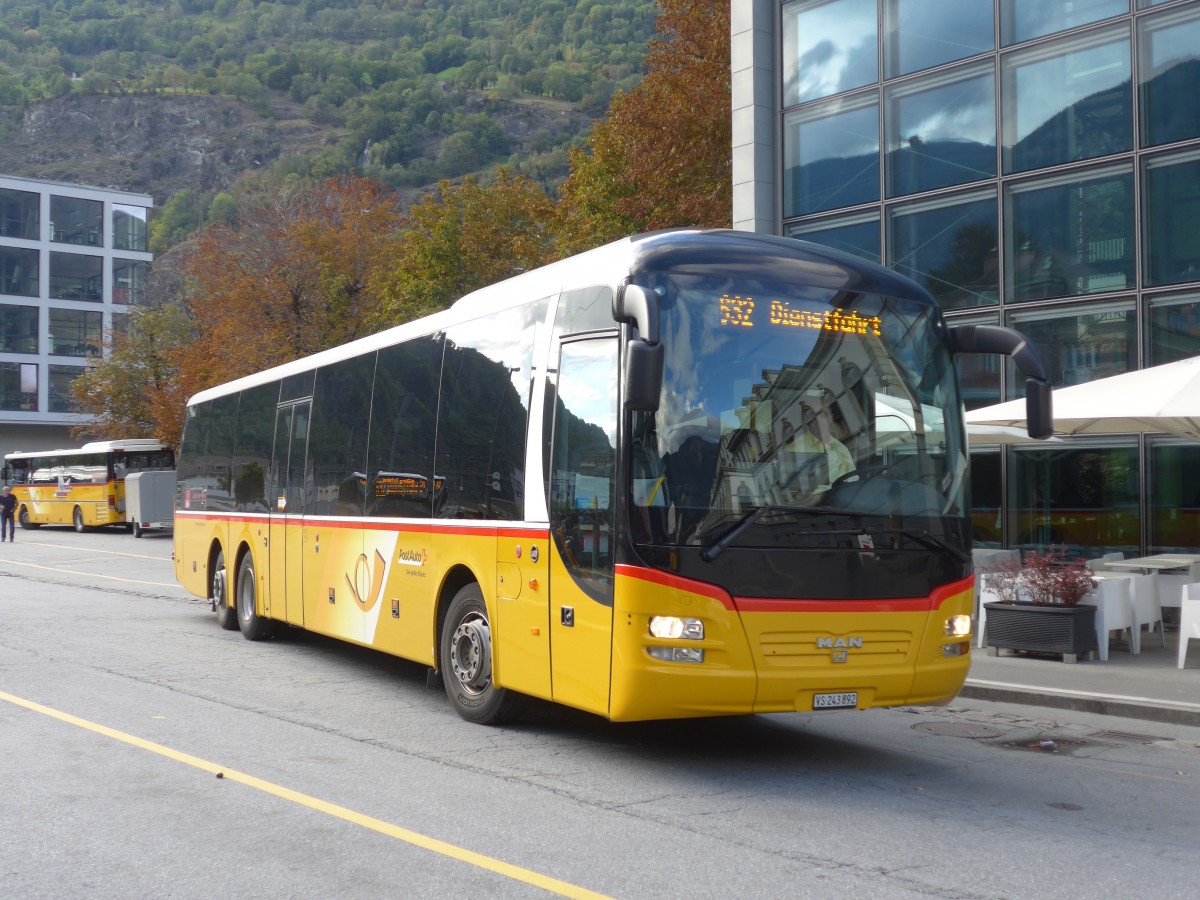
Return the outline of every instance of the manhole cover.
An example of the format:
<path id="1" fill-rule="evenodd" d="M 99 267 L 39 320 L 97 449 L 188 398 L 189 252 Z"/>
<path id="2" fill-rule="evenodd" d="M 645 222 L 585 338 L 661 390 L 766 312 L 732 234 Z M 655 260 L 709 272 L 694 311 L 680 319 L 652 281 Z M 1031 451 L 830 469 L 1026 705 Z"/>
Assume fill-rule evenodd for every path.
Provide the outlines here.
<path id="1" fill-rule="evenodd" d="M 971 738 L 993 738 L 1000 737 L 1005 733 L 1003 729 L 977 723 L 963 722 L 922 722 L 912 726 L 914 730 L 937 735 Z"/>

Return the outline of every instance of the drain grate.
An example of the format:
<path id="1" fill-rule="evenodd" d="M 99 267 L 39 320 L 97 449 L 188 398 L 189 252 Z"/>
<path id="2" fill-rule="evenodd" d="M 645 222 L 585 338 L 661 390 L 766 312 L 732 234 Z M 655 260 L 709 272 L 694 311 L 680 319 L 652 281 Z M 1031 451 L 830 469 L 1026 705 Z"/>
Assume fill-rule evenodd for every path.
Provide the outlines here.
<path id="1" fill-rule="evenodd" d="M 1105 730 L 1091 734 L 1091 737 L 1106 740 L 1114 740 L 1129 743 L 1141 744 L 1146 745 L 1168 740 L 1167 738 L 1129 732 L 1110 730 Z"/>
<path id="2" fill-rule="evenodd" d="M 1006 731 L 994 727 L 977 723 L 961 722 L 922 722 L 911 726 L 915 730 L 936 735 L 972 738 L 994 738 L 1002 736 Z"/>

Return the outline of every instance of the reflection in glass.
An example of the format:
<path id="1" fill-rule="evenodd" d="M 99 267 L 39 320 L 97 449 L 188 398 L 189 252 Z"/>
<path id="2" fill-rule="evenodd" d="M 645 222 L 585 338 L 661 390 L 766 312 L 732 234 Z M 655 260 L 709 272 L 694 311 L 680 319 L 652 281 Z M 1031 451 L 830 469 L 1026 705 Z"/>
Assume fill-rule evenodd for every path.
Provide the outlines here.
<path id="1" fill-rule="evenodd" d="M 888 64 L 889 76 L 896 77 L 994 49 L 994 24 L 991 4 L 964 2 L 960 0 L 890 0 L 886 7 Z"/>
<path id="2" fill-rule="evenodd" d="M 0 362 L 0 410 L 36 411 L 38 406 L 37 387 L 37 376 L 38 366 L 32 363 Z"/>
<path id="3" fill-rule="evenodd" d="M 1074 182 L 1060 180 L 1043 187 L 1024 185 L 1010 193 L 1007 242 L 1010 268 L 1010 292 L 1014 301 L 1122 290 L 1134 286 L 1133 221 L 1133 175 L 1127 170 L 1109 170 L 1108 174 Z"/>
<path id="4" fill-rule="evenodd" d="M 994 177 L 996 173 L 996 150 L 994 77 L 990 65 L 985 71 L 974 68 L 967 73 L 956 73 L 953 80 L 943 77 L 889 91 L 887 111 L 888 123 L 888 195 L 897 196 Z"/>
<path id="5" fill-rule="evenodd" d="M 972 487 L 972 542 L 974 547 L 1002 547 L 1002 533 L 1001 508 L 1003 480 L 1002 476 L 1001 453 L 997 448 L 978 453 L 973 447 L 970 458 L 970 468 Z"/>
<path id="6" fill-rule="evenodd" d="M 1200 108 L 1195 100 L 1200 91 L 1200 13 L 1192 7 L 1168 15 L 1142 19 L 1141 24 L 1141 52 L 1139 62 L 1140 109 L 1142 142 L 1147 146 L 1182 140 L 1200 135 Z"/>
<path id="7" fill-rule="evenodd" d="M 785 121 L 784 172 L 784 216 L 789 217 L 879 200 L 879 145 L 878 106 L 873 94 L 853 105 L 839 101 L 787 117 Z"/>
<path id="8" fill-rule="evenodd" d="M 1149 449 L 1150 477 L 1148 481 L 1150 492 L 1149 501 L 1150 531 L 1148 553 L 1178 552 L 1182 551 L 1194 553 L 1200 545 L 1200 446 L 1193 443 L 1183 444 L 1152 438 Z"/>
<path id="9" fill-rule="evenodd" d="M 50 257 L 50 298 L 55 299 L 73 300 L 98 303 L 102 301 L 103 257 L 57 252 L 51 252 Z"/>
<path id="10" fill-rule="evenodd" d="M 925 287 L 946 310 L 997 304 L 999 285 L 996 200 L 994 194 L 940 205 L 927 204 L 916 207 L 899 207 L 894 209 L 889 225 L 890 265 Z"/>
<path id="11" fill-rule="evenodd" d="M 50 352 L 55 355 L 66 356 L 93 356 L 99 354 L 102 346 L 102 313 L 80 310 L 50 308 L 49 313 L 49 328 Z"/>
<path id="12" fill-rule="evenodd" d="M 38 307 L 0 304 L 0 352 L 17 353 L 36 353 L 38 348 Z"/>
<path id="13" fill-rule="evenodd" d="M 139 207 L 114 204 L 112 208 L 113 222 L 113 245 L 115 249 L 147 252 L 148 248 L 148 209 Z"/>
<path id="14" fill-rule="evenodd" d="M 1044 0 L 1001 0 L 1001 30 L 1005 46 L 1097 21 L 1129 11 L 1128 0 L 1073 0 L 1069 2 L 1048 2 Z"/>
<path id="15" fill-rule="evenodd" d="M 1006 172 L 1017 172 L 1129 150 L 1132 144 L 1132 125 L 1128 29 L 1121 29 L 1009 56 L 1003 60 L 1005 105 L 1004 123 L 1004 155 Z"/>
<path id="16" fill-rule="evenodd" d="M 807 0 L 786 5 L 783 10 L 784 107 L 789 106 L 874 83 L 878 80 L 877 61 L 877 24 L 876 0 Z"/>
<path id="17" fill-rule="evenodd" d="M 1009 486 L 1009 501 L 1015 517 L 1015 548 L 1044 552 L 1053 547 L 1062 549 L 1067 557 L 1094 557 L 1113 550 L 1136 556 L 1140 543 L 1140 531 L 1137 447 L 1131 445 L 1102 448 L 1066 449 L 1057 447 L 1052 449 L 1014 448 Z"/>
<path id="18" fill-rule="evenodd" d="M 1154 366 L 1200 355 L 1200 296 L 1192 294 L 1187 296 L 1160 299 L 1151 301 L 1146 324 L 1148 335 L 1148 365 Z"/>
<path id="19" fill-rule="evenodd" d="M 955 358 L 955 363 L 966 409 L 970 410 L 995 404 L 1001 401 L 1000 373 L 1001 369 L 1001 358 L 993 354 L 958 354 Z M 955 319 L 955 324 L 999 324 L 995 316 L 984 319 Z"/>
<path id="20" fill-rule="evenodd" d="M 1146 167 L 1143 199 L 1145 204 L 1144 221 L 1145 235 L 1144 268 L 1147 285 L 1173 284 L 1200 280 L 1200 156 L 1192 155 L 1153 160 Z"/>
<path id="21" fill-rule="evenodd" d="M 85 371 L 79 366 L 56 365 L 52 364 L 48 366 L 49 388 L 48 406 L 50 412 L 76 412 L 80 411 L 71 391 L 71 387 L 75 379 Z"/>
<path id="22" fill-rule="evenodd" d="M 1136 367 L 1137 328 L 1136 314 L 1130 301 L 1081 311 L 1057 311 L 1019 314 L 1013 316 L 1013 325 L 1033 343 L 1041 353 L 1052 385 L 1058 387 L 1084 383 L 1126 372 Z M 1024 389 L 1023 380 L 1013 365 L 1009 363 L 1009 393 Z"/>
<path id="23" fill-rule="evenodd" d="M 849 218 L 825 219 L 815 223 L 805 223 L 788 227 L 786 233 L 791 237 L 854 254 L 875 263 L 881 262 L 881 252 L 879 218 L 875 213 L 864 216 Z"/>
<path id="24" fill-rule="evenodd" d="M 144 304 L 150 265 L 146 262 L 115 258 L 112 262 L 112 300 L 113 304 L 138 305 Z"/>

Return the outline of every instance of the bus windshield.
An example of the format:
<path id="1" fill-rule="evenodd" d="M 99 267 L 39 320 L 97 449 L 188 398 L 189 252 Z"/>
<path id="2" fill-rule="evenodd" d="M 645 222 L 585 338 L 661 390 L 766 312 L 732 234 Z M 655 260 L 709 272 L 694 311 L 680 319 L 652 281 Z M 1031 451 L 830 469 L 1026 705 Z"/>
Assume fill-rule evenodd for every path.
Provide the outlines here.
<path id="1" fill-rule="evenodd" d="M 891 531 L 916 536 L 916 546 L 933 541 L 960 545 L 967 510 L 966 475 L 968 461 L 954 369 L 937 309 L 927 301 L 749 279 L 674 274 L 648 279 L 660 298 L 662 339 L 667 349 L 660 410 L 635 414 L 631 458 L 633 525 L 637 539 L 651 544 L 711 546 L 737 528 L 739 545 L 764 542 L 810 547 L 817 532 L 851 531 L 860 548 Z M 761 529 L 782 520 L 789 528 Z"/>

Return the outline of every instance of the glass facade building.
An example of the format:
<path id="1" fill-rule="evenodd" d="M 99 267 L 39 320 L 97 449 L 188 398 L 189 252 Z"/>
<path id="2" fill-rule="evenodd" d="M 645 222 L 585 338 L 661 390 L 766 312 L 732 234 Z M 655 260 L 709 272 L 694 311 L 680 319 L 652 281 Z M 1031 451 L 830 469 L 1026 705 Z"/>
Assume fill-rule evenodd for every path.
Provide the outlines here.
<path id="1" fill-rule="evenodd" d="M 1014 325 L 1030 337 L 1046 359 L 1054 386 L 1069 385 L 1200 354 L 1200 0 L 745 0 L 733 12 L 734 227 L 767 230 L 831 246 L 892 267 L 927 287 L 951 321 Z M 1200 546 L 1200 446 L 1159 435 L 1131 435 L 1039 445 L 973 446 L 975 537 L 981 544 L 1043 549 L 1052 543 L 1089 557 L 1105 551 L 1154 552 Z M 959 367 L 969 409 L 1019 396 L 1023 380 L 1001 361 L 967 357 Z"/>
<path id="2" fill-rule="evenodd" d="M 146 279 L 152 257 L 148 250 L 148 226 L 152 197 L 117 191 L 0 175 L 0 453 L 72 445 L 67 428 L 83 419 L 72 402 L 71 385 L 89 359 L 103 353 L 105 333 L 123 326 L 129 309 L 144 302 Z"/>

